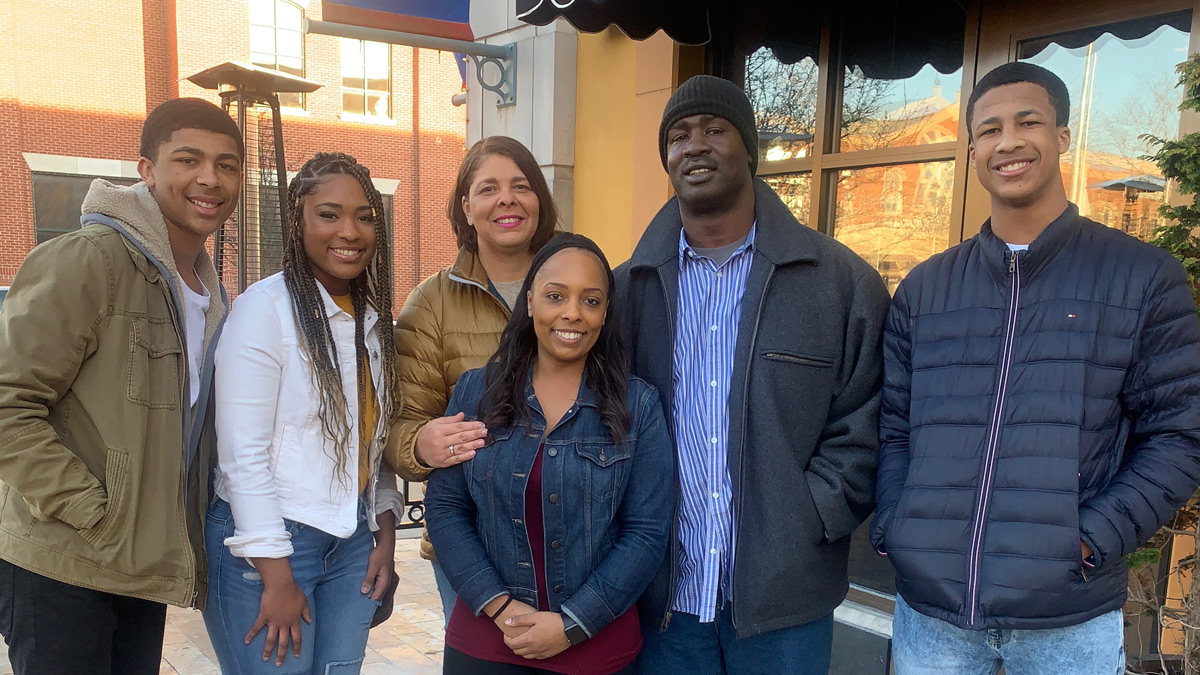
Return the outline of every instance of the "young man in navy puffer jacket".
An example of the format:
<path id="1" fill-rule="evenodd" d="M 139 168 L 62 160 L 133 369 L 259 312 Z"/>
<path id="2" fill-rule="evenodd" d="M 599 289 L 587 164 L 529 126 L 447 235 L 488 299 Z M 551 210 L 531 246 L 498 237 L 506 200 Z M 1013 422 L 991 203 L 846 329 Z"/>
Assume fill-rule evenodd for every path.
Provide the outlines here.
<path id="1" fill-rule="evenodd" d="M 1200 326 L 1182 265 L 1168 253 L 1081 216 L 1065 195 L 1058 159 L 1070 146 L 1068 92 L 1061 79 L 1039 66 L 1011 62 L 987 74 L 978 83 L 967 106 L 971 161 L 991 200 L 992 214 L 978 235 L 915 268 L 896 291 L 884 334 L 885 367 L 877 512 L 871 531 L 873 544 L 896 567 L 898 595 L 893 631 L 897 675 L 993 672 L 1002 662 L 1009 675 L 1051 672 L 1100 674 L 1124 672 L 1122 608 L 1128 579 L 1123 557 L 1146 541 L 1192 493 L 1200 479 Z"/>

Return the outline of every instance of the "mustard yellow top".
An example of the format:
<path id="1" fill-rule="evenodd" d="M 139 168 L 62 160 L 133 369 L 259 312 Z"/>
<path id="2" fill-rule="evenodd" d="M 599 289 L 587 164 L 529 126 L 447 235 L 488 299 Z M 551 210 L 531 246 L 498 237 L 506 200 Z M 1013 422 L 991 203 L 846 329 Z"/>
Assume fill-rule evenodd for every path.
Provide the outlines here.
<path id="1" fill-rule="evenodd" d="M 370 476 L 369 453 L 370 442 L 374 435 L 378 412 L 374 384 L 371 376 L 369 361 L 363 361 L 357 374 L 360 418 L 360 445 L 358 474 L 360 493 L 366 492 Z M 338 296 L 330 295 L 339 308 L 351 315 L 355 315 L 352 299 L 350 295 Z M 370 405 L 363 405 L 368 401 Z"/>

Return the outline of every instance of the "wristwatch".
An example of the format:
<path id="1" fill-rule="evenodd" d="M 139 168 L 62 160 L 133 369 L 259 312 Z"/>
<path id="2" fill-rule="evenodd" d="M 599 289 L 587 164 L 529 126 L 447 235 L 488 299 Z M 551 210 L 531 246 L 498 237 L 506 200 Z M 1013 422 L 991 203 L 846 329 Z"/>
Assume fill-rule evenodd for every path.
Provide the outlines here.
<path id="1" fill-rule="evenodd" d="M 577 645 L 588 638 L 588 636 L 583 627 L 578 625 L 569 615 L 562 613 L 561 616 L 564 626 L 566 637 L 572 646 Z"/>

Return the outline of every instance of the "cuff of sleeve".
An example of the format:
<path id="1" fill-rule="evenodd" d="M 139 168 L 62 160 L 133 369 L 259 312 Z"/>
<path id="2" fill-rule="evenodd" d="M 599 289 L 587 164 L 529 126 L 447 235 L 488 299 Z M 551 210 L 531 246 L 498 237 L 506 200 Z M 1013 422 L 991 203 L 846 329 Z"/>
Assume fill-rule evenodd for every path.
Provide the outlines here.
<path id="1" fill-rule="evenodd" d="M 596 634 L 616 618 L 606 602 L 595 590 L 585 583 L 577 592 L 561 604 L 560 611 L 567 614 L 581 627 L 590 638 Z"/>
<path id="2" fill-rule="evenodd" d="M 476 573 L 473 577 L 467 580 L 460 588 L 456 589 L 459 597 L 467 604 L 475 616 L 481 615 L 485 606 L 492 600 L 501 595 L 508 594 L 508 588 L 502 583 L 494 570 L 489 567 Z M 443 566 L 444 571 L 449 571 Z"/>
<path id="3" fill-rule="evenodd" d="M 565 604 L 560 607 L 561 612 L 565 614 L 580 627 L 581 627 L 589 639 L 595 636 L 588 628 L 585 623 L 581 621 L 579 617 L 567 606 Z"/>
<path id="4" fill-rule="evenodd" d="M 1121 539 L 1119 533 L 1104 515 L 1092 508 L 1085 507 L 1080 509 L 1080 537 L 1092 550 L 1097 567 L 1104 565 L 1107 560 L 1114 556 L 1121 557 Z"/>
<path id="5" fill-rule="evenodd" d="M 273 533 L 268 535 L 250 536 L 236 536 L 225 539 L 223 543 L 229 548 L 232 555 L 242 558 L 288 558 L 295 552 L 290 540 L 290 535 L 285 531 L 279 534 Z"/>
<path id="6" fill-rule="evenodd" d="M 385 488 L 377 488 L 376 495 L 375 515 L 377 516 L 390 510 L 394 512 L 398 524 L 404 511 L 404 501 L 399 491 Z"/>

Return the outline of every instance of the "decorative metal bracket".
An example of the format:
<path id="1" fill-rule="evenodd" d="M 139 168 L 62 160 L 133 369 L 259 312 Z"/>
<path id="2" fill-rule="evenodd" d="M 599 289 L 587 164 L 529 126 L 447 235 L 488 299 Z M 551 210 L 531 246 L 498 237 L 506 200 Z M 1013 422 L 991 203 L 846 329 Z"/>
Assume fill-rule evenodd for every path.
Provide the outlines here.
<path id="1" fill-rule="evenodd" d="M 319 34 L 461 53 L 471 57 L 475 64 L 478 82 L 485 89 L 498 95 L 497 107 L 507 107 L 516 104 L 517 56 L 517 47 L 515 43 L 496 45 L 443 38 L 343 24 L 304 19 L 305 32 Z M 490 84 L 484 79 L 484 67 L 489 64 L 495 65 L 499 73 L 499 80 Z"/>
<path id="2" fill-rule="evenodd" d="M 495 93 L 498 97 L 497 107 L 501 108 L 515 105 L 517 80 L 516 73 L 517 57 L 515 44 L 509 44 L 504 47 L 508 53 L 503 57 L 482 56 L 475 54 L 467 54 L 475 64 L 477 80 L 483 89 Z M 489 84 L 484 75 L 485 67 L 489 64 L 494 64 L 500 76 L 497 81 Z"/>

